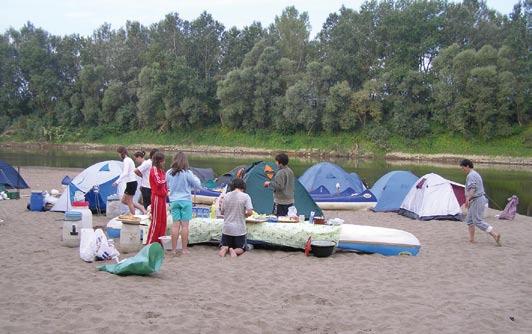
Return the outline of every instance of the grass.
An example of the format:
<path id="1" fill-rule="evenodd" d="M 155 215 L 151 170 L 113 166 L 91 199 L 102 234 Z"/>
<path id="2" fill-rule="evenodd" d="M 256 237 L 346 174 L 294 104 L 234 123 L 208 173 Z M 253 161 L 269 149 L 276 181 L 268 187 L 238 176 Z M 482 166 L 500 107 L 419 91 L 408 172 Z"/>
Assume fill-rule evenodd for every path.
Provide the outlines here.
<path id="1" fill-rule="evenodd" d="M 65 133 L 59 143 L 92 143 L 108 145 L 131 145 L 136 144 L 159 145 L 240 147 L 263 150 L 316 150 L 334 155 L 369 155 L 382 156 L 387 152 L 402 152 L 412 154 L 455 154 L 497 156 L 532 157 L 532 127 L 530 126 L 508 137 L 485 141 L 477 138 L 469 139 L 448 133 L 437 134 L 414 140 L 410 140 L 397 136 L 389 138 L 384 145 L 378 145 L 370 140 L 368 133 L 346 133 L 310 135 L 301 132 L 292 134 L 285 134 L 261 130 L 247 132 L 218 127 L 173 131 L 169 133 L 162 133 L 146 130 L 140 130 L 118 134 L 116 130 L 107 128 L 83 130 Z M 5 137 L 0 137 L 0 141 L 11 141 L 26 142 L 27 138 L 13 136 Z"/>

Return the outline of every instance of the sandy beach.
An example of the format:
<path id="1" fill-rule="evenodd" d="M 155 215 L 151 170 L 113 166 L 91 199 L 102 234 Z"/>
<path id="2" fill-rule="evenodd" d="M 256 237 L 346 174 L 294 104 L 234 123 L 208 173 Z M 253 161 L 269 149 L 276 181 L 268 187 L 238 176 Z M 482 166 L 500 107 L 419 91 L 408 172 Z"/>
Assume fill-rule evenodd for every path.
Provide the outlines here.
<path id="1" fill-rule="evenodd" d="M 80 260 L 78 248 L 69 248 L 61 246 L 62 213 L 26 211 L 28 197 L 18 200 L 0 201 L 0 251 L 2 255 L 0 282 L 0 333 L 328 333 L 532 333 L 532 217 L 518 215 L 514 221 L 501 221 L 494 217 L 499 211 L 489 210 L 487 221 L 502 233 L 503 247 L 497 247 L 490 237 L 477 230 L 477 244 L 469 244 L 465 223 L 449 221 L 416 221 L 391 213 L 328 211 L 325 216 L 344 218 L 348 223 L 396 228 L 413 233 L 422 243 L 420 254 L 415 257 L 401 256 L 389 257 L 338 252 L 327 258 L 305 257 L 303 252 L 256 249 L 237 259 L 219 258 L 213 246 L 193 246 L 189 256 L 166 257 L 160 272 L 150 277 L 121 277 L 96 270 L 101 263 L 86 263 Z M 21 174 L 33 189 L 61 189 L 60 182 L 64 175 L 75 176 L 81 169 L 22 167 Z M 94 226 L 105 226 L 109 219 L 94 215 Z M 21 194 L 30 195 L 28 188 Z"/>

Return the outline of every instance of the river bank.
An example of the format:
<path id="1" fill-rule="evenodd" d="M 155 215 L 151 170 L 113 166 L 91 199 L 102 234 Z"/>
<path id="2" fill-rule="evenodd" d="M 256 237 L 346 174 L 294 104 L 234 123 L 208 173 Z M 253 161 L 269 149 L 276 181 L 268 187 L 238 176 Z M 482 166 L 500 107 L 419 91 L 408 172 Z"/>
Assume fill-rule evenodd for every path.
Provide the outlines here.
<path id="1" fill-rule="evenodd" d="M 202 153 L 225 156 L 245 155 L 251 157 L 271 157 L 282 150 L 236 146 L 232 147 L 207 145 L 169 145 L 147 144 L 131 144 L 127 146 L 130 151 L 139 150 L 144 150 L 148 151 L 154 147 L 164 151 L 182 151 L 190 153 Z M 110 152 L 115 150 L 119 145 L 92 143 L 68 143 L 60 144 L 41 142 L 43 143 L 27 142 L 1 142 L 4 148 L 23 150 L 48 150 L 52 149 L 73 152 L 83 151 L 94 152 Z M 306 159 L 333 160 L 338 158 L 355 159 L 371 159 L 377 157 L 375 153 L 360 151 L 356 145 L 350 152 L 318 149 L 283 150 L 290 156 Z M 449 153 L 429 154 L 419 154 L 400 152 L 389 152 L 379 156 L 390 162 L 399 162 L 403 161 L 454 164 L 467 155 Z M 466 157 L 478 163 L 514 166 L 532 166 L 532 157 L 521 157 L 494 155 L 468 155 Z"/>

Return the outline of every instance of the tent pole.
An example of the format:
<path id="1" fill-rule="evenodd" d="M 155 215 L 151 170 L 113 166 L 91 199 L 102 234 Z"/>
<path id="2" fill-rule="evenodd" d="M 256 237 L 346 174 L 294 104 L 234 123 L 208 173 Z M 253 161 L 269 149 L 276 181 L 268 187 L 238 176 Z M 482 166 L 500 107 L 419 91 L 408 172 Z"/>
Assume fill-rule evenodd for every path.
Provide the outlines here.
<path id="1" fill-rule="evenodd" d="M 20 166 L 17 166 L 17 183 L 16 187 L 18 195 L 18 198 L 20 198 L 20 177 L 21 179 L 20 172 Z"/>

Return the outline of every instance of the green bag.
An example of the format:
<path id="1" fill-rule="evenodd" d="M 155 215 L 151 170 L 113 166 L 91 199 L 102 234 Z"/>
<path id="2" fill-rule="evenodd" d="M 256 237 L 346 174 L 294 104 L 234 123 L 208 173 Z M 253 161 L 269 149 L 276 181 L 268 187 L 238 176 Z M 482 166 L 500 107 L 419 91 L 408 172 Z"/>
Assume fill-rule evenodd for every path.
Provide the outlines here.
<path id="1" fill-rule="evenodd" d="M 160 243 L 156 242 L 149 245 L 144 246 L 135 256 L 124 260 L 116 264 L 109 264 L 98 267 L 98 270 L 105 271 L 122 276 L 131 275 L 149 275 L 160 270 L 164 257 L 164 251 Z"/>

